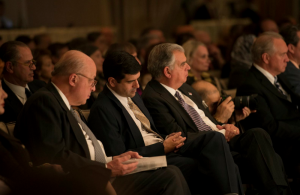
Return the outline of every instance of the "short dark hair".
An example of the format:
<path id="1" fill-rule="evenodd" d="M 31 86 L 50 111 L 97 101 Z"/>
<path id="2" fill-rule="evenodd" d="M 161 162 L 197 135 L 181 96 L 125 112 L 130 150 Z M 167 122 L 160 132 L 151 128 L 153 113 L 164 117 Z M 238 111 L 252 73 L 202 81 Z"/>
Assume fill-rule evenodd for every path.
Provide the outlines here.
<path id="1" fill-rule="evenodd" d="M 32 41 L 34 41 L 27 35 L 22 35 L 18 36 L 15 40 L 15 41 L 19 41 L 25 43 L 27 45 Z"/>
<path id="2" fill-rule="evenodd" d="M 111 52 L 107 53 L 106 57 L 103 63 L 103 72 L 104 76 L 107 81 L 109 77 L 113 77 L 117 82 L 121 82 L 121 80 L 125 78 L 125 74 L 129 74 L 133 75 L 138 73 L 141 69 L 141 66 L 133 56 L 128 53 L 124 51 L 113 51 L 115 52 Z"/>
<path id="3" fill-rule="evenodd" d="M 92 32 L 87 35 L 87 40 L 90 42 L 94 43 L 97 39 L 100 35 L 101 37 L 101 33 L 99 32 Z"/>
<path id="4" fill-rule="evenodd" d="M 295 46 L 297 45 L 300 39 L 299 38 L 297 34 L 298 30 L 299 32 L 300 30 L 299 26 L 293 25 L 289 25 L 285 27 L 280 33 L 283 37 L 285 42 L 286 42 L 287 45 L 291 44 Z"/>
<path id="5" fill-rule="evenodd" d="M 134 52 L 138 52 L 137 51 L 136 47 L 131 43 L 129 42 L 124 42 L 122 43 L 115 43 L 111 45 L 107 51 L 107 53 L 113 52 L 116 51 L 124 51 L 132 55 Z"/>
<path id="6" fill-rule="evenodd" d="M 25 43 L 17 41 L 8 41 L 1 45 L 0 50 L 0 58 L 3 62 L 14 61 L 18 60 L 20 57 L 18 49 L 18 47 L 28 47 Z"/>
<path id="7" fill-rule="evenodd" d="M 36 73 L 38 71 L 40 71 L 42 67 L 43 63 L 43 58 L 44 56 L 48 56 L 51 60 L 51 52 L 49 50 L 43 49 L 38 49 L 34 51 L 33 56 L 33 57 L 36 61 L 36 70 L 33 71 Z M 35 74 L 34 75 L 34 79 L 39 79 L 39 78 L 38 74 Z"/>
<path id="8" fill-rule="evenodd" d="M 66 47 L 68 47 L 67 44 L 61 43 L 52 43 L 54 44 L 50 44 L 48 47 L 48 49 L 51 53 L 51 55 L 58 57 L 59 53 L 60 50 Z"/>

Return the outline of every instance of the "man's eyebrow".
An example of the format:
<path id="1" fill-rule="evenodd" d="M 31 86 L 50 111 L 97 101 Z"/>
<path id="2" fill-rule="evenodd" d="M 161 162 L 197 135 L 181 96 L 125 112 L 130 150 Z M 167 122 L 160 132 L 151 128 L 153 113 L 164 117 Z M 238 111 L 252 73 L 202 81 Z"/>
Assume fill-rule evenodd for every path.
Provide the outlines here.
<path id="1" fill-rule="evenodd" d="M 183 65 L 188 62 L 186 61 L 185 61 L 180 64 Z"/>

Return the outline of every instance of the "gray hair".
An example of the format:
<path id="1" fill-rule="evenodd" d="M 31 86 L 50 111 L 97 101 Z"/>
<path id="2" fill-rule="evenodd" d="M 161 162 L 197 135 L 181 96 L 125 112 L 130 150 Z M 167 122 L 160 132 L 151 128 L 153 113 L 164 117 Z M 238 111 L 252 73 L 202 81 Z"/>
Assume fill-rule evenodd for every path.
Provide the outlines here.
<path id="1" fill-rule="evenodd" d="M 187 62 L 189 65 L 192 55 L 193 57 L 193 55 L 195 51 L 198 47 L 198 46 L 202 46 L 206 47 L 204 43 L 194 40 L 190 40 L 186 42 L 181 46 L 184 48 L 186 59 L 187 57 Z"/>
<path id="2" fill-rule="evenodd" d="M 54 69 L 52 73 L 52 76 L 58 76 L 69 75 L 75 73 L 79 73 L 85 67 L 84 64 L 84 58 L 82 58 L 78 57 L 78 54 L 87 56 L 85 54 L 79 51 L 74 50 L 70 50 L 62 56 L 62 57 L 55 65 Z"/>
<path id="3" fill-rule="evenodd" d="M 148 70 L 151 74 L 154 80 L 155 79 L 159 79 L 163 74 L 163 68 L 168 67 L 172 70 L 174 68 L 175 60 L 173 53 L 173 51 L 177 51 L 184 52 L 184 49 L 179 45 L 171 43 L 164 43 L 156 46 L 152 49 L 149 55 L 148 62 Z"/>
<path id="4" fill-rule="evenodd" d="M 251 50 L 253 61 L 255 63 L 260 63 L 262 59 L 262 54 L 266 53 L 271 54 L 274 52 L 274 39 L 282 39 L 283 41 L 283 37 L 279 34 L 274 32 L 265 32 L 260 35 L 254 43 Z"/>

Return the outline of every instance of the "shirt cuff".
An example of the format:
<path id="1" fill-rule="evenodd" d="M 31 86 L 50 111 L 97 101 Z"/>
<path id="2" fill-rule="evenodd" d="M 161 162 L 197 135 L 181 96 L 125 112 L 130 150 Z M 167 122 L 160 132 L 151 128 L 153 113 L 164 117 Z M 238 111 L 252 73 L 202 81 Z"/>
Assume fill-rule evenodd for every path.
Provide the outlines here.
<path id="1" fill-rule="evenodd" d="M 107 168 L 107 163 L 111 162 L 112 161 L 112 157 L 106 157 L 106 161 L 105 168 Z"/>

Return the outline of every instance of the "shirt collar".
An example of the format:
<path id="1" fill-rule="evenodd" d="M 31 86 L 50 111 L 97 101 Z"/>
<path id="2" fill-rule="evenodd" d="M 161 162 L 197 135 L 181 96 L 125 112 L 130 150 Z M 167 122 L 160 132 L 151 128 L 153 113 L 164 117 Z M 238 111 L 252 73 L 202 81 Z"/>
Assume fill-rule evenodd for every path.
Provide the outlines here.
<path id="1" fill-rule="evenodd" d="M 106 84 L 106 85 L 108 88 L 119 101 L 124 105 L 128 105 L 128 101 L 127 97 L 120 96 L 119 94 L 118 94 Z"/>
<path id="2" fill-rule="evenodd" d="M 3 79 L 5 83 L 16 95 L 21 97 L 25 99 L 27 99 L 26 93 L 25 92 L 25 88 L 27 88 L 30 92 L 30 90 L 27 84 L 25 85 L 27 86 L 23 87 L 18 85 L 13 84 L 9 82 L 5 79 L 3 77 Z"/>
<path id="3" fill-rule="evenodd" d="M 68 108 L 70 111 L 71 107 L 70 104 L 68 100 L 62 91 L 52 82 L 51 82 L 58 92 L 61 97 Z"/>
<path id="4" fill-rule="evenodd" d="M 254 63 L 253 65 L 256 67 L 254 68 L 256 68 L 269 80 L 272 84 L 273 86 L 274 84 L 275 79 L 273 75 L 272 75 L 267 71 L 258 65 Z"/>
<path id="5" fill-rule="evenodd" d="M 182 93 L 178 90 L 176 90 L 164 84 L 160 83 L 168 92 L 172 94 L 172 96 L 176 97 L 175 96 L 175 93 L 178 92 L 179 92 L 179 93 L 182 97 Z"/>
<path id="6" fill-rule="evenodd" d="M 295 67 L 299 69 L 299 66 L 295 61 L 291 60 L 290 61 Z"/>

